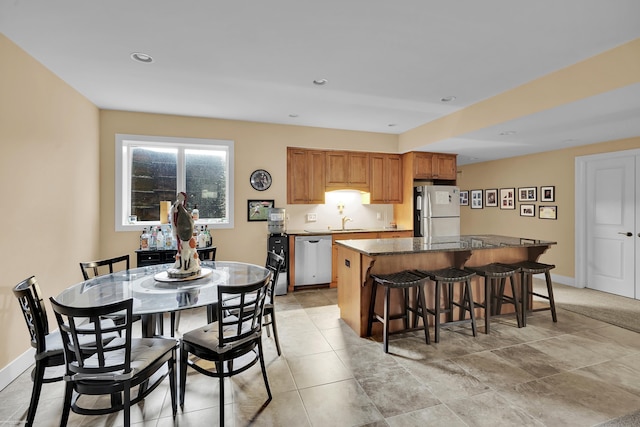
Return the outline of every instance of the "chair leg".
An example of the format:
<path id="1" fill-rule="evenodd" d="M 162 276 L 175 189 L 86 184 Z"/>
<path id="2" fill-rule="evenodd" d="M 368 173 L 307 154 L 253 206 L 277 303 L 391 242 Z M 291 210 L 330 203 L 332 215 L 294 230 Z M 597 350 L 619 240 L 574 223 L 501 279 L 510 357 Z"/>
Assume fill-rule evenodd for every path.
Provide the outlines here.
<path id="1" fill-rule="evenodd" d="M 420 285 L 417 292 L 418 303 L 420 306 L 420 314 L 421 312 L 424 327 L 426 343 L 430 345 L 430 339 L 428 325 L 426 305 L 424 287 Z"/>
<path id="2" fill-rule="evenodd" d="M 171 396 L 172 412 L 173 418 L 175 419 L 177 413 L 176 394 L 176 353 L 174 348 L 173 352 L 172 357 L 168 362 L 170 389 Z"/>
<path id="3" fill-rule="evenodd" d="M 374 281 L 372 284 L 371 298 L 370 301 L 368 321 L 367 328 L 367 336 L 371 336 L 372 332 L 372 326 L 374 319 L 375 314 L 374 314 L 376 298 L 377 290 L 377 283 Z"/>
<path id="4" fill-rule="evenodd" d="M 219 382 L 219 389 L 220 387 L 219 396 L 219 426 L 225 426 L 224 419 L 224 377 L 222 374 L 224 371 L 224 362 L 215 362 L 216 367 L 216 371 L 220 373 Z"/>
<path id="5" fill-rule="evenodd" d="M 522 326 L 526 328 L 527 320 L 527 316 L 529 293 L 529 285 L 528 281 L 530 276 L 523 272 L 521 274 L 521 310 Z"/>
<path id="6" fill-rule="evenodd" d="M 124 398 L 124 403 L 123 401 L 124 409 L 124 425 L 126 426 L 130 426 L 130 406 L 131 402 L 130 395 L 131 390 L 130 389 L 130 384 L 125 383 L 123 392 Z"/>
<path id="7" fill-rule="evenodd" d="M 438 281 L 436 281 L 435 290 L 435 294 L 434 301 L 435 299 L 434 312 L 435 312 L 434 319 L 434 332 L 435 338 L 434 337 L 435 344 L 439 342 L 440 323 L 441 291 L 441 283 Z"/>
<path id="8" fill-rule="evenodd" d="M 188 352 L 184 347 L 184 343 L 180 347 L 180 351 L 179 376 L 179 401 L 181 409 L 184 409 L 185 392 L 186 380 L 187 364 L 188 358 Z"/>
<path id="9" fill-rule="evenodd" d="M 271 328 L 273 331 L 274 338 L 277 350 L 278 356 L 282 355 L 281 354 L 281 350 L 279 342 L 275 312 L 276 311 L 272 311 L 270 312 L 271 324 Z"/>
<path id="10" fill-rule="evenodd" d="M 552 283 L 549 270 L 545 270 L 545 278 L 546 282 L 550 308 L 552 315 L 553 322 L 557 322 L 557 318 L 554 298 L 552 286 Z"/>
<path id="11" fill-rule="evenodd" d="M 384 307 L 384 314 L 383 337 L 383 348 L 385 353 L 388 353 L 388 346 L 389 326 L 390 304 L 389 305 L 390 295 L 390 287 L 386 286 L 385 288 Z"/>
<path id="12" fill-rule="evenodd" d="M 474 306 L 473 297 L 470 279 L 467 279 L 464 285 L 467 289 L 468 300 L 467 301 L 467 307 L 470 313 L 472 329 L 472 333 L 475 338 L 477 335 L 477 331 L 474 310 Z M 465 309 L 460 309 L 463 310 Z"/>
<path id="13" fill-rule="evenodd" d="M 266 366 L 264 361 L 262 343 L 260 340 L 258 343 L 259 356 L 262 372 L 263 377 L 265 385 L 267 391 L 268 397 L 267 403 L 271 401 L 272 399 L 272 395 L 269 384 L 267 375 Z"/>
<path id="14" fill-rule="evenodd" d="M 517 325 L 520 329 L 522 327 L 522 323 L 521 318 L 522 314 L 520 312 L 520 308 L 518 302 L 517 289 L 515 281 L 515 275 L 511 275 L 510 278 L 512 292 L 515 311 L 516 315 Z"/>
<path id="15" fill-rule="evenodd" d="M 63 409 L 60 425 L 61 427 L 65 427 L 67 425 L 69 416 L 70 415 L 72 395 L 73 393 L 73 384 L 70 382 L 65 382 L 65 391 Z M 27 423 L 27 426 L 31 427 L 31 424 Z"/>
<path id="16" fill-rule="evenodd" d="M 485 305 L 484 309 L 485 313 L 485 334 L 490 334 L 490 319 L 492 312 L 492 306 L 491 301 L 493 297 L 493 293 L 492 291 L 494 284 L 494 280 L 488 277 L 484 277 L 485 291 Z"/>
<path id="17" fill-rule="evenodd" d="M 43 363 L 36 361 L 35 367 L 33 371 L 33 384 L 31 397 L 30 404 L 28 410 L 26 426 L 32 426 L 35 417 L 43 383 L 44 376 L 45 372 L 45 367 Z"/>

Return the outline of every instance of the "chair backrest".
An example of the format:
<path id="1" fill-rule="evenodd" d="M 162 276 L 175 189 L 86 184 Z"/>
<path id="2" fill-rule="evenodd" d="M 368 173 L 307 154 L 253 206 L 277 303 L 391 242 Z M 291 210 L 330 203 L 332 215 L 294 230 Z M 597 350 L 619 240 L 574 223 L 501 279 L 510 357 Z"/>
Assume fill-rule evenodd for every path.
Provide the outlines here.
<path id="1" fill-rule="evenodd" d="M 285 264 L 285 260 L 283 256 L 279 255 L 273 251 L 268 251 L 265 267 L 271 271 L 271 279 L 269 285 L 269 298 L 273 301 L 273 295 L 278 279 L 280 271 Z"/>
<path id="2" fill-rule="evenodd" d="M 123 268 L 119 268 L 122 270 L 128 270 L 130 267 L 130 259 L 129 254 L 113 258 L 95 261 L 85 262 L 80 262 L 79 264 L 85 281 L 90 279 L 90 278 L 114 272 L 114 265 L 121 263 L 125 263 Z"/>
<path id="3" fill-rule="evenodd" d="M 58 303 L 54 298 L 50 298 L 62 338 L 68 375 L 75 381 L 84 379 L 89 380 L 102 380 L 104 387 L 108 387 L 107 381 L 120 381 L 131 377 L 133 373 L 131 366 L 132 320 L 133 299 L 126 300 L 102 306 L 92 307 L 71 307 Z M 116 314 L 125 317 L 125 321 L 121 324 L 107 323 L 101 321 L 103 317 Z"/>
<path id="4" fill-rule="evenodd" d="M 48 321 L 46 312 L 41 295 L 41 291 L 34 275 L 14 286 L 13 292 L 19 303 L 31 337 L 31 345 L 36 348 L 37 354 L 43 353 L 46 349 L 46 336 L 49 332 Z"/>
<path id="5" fill-rule="evenodd" d="M 217 306 L 219 347 L 217 351 L 221 353 L 229 352 L 248 343 L 255 342 L 261 335 L 263 312 L 270 279 L 270 275 L 265 280 L 248 285 L 239 286 L 229 285 L 218 285 L 218 302 Z"/>

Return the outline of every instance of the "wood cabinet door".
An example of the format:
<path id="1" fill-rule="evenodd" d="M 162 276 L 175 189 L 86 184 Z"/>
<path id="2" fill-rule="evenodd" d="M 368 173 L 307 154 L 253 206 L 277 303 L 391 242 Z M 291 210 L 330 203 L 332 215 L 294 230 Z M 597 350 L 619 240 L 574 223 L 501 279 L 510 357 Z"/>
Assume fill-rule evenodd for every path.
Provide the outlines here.
<path id="1" fill-rule="evenodd" d="M 363 152 L 331 151 L 327 151 L 325 155 L 326 178 L 325 181 L 327 188 L 344 189 L 357 189 L 369 191 L 369 153 Z"/>
<path id="2" fill-rule="evenodd" d="M 374 153 L 370 155 L 371 172 L 370 199 L 370 203 L 402 203 L 403 198 L 402 185 L 402 160 L 400 155 L 394 155 L 378 153 Z"/>
<path id="3" fill-rule="evenodd" d="M 320 204 L 324 203 L 325 180 L 325 160 L 324 151 L 293 148 L 288 148 L 287 155 L 287 203 L 292 204 Z"/>
<path id="4" fill-rule="evenodd" d="M 433 153 L 413 152 L 413 171 L 414 179 L 430 179 L 434 178 L 433 161 Z"/>
<path id="5" fill-rule="evenodd" d="M 325 154 L 325 159 L 326 175 L 325 182 L 327 187 L 346 188 L 348 181 L 348 170 L 349 166 L 348 159 L 348 153 L 341 151 L 327 151 Z"/>
<path id="6" fill-rule="evenodd" d="M 457 180 L 457 173 L 456 156 L 447 154 L 437 154 L 434 158 L 435 165 L 434 166 L 434 178 L 445 180 Z"/>

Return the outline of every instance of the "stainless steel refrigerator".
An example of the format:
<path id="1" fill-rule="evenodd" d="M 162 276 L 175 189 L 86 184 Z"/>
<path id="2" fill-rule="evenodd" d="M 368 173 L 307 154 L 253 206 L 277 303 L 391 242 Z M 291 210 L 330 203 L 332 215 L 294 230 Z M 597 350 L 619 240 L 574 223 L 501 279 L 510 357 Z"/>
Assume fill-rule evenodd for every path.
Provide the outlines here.
<path id="1" fill-rule="evenodd" d="M 460 234 L 460 197 L 459 188 L 454 186 L 425 185 L 414 187 L 414 236 L 419 237 L 454 236 Z"/>

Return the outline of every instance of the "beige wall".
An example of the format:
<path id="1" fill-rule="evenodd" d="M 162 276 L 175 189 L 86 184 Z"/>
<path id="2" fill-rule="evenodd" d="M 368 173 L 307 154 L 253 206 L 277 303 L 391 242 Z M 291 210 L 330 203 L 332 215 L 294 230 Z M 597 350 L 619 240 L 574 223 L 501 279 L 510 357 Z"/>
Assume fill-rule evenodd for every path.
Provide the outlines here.
<path id="1" fill-rule="evenodd" d="M 114 232 L 114 139 L 115 133 L 230 139 L 235 141 L 235 229 L 213 231 L 219 259 L 239 260 L 263 264 L 266 244 L 265 224 L 246 222 L 246 200 L 256 198 L 275 199 L 277 206 L 286 204 L 286 146 L 391 152 L 406 151 L 430 135 L 429 126 L 401 136 L 302 127 L 112 111 L 101 111 L 0 34 L 0 148 L 0 184 L 4 228 L 0 238 L 0 256 L 3 261 L 2 301 L 0 342 L 12 344 L 0 347 L 0 369 L 5 368 L 29 347 L 24 323 L 11 291 L 14 285 L 31 275 L 38 276 L 45 297 L 55 295 L 67 286 L 81 280 L 78 261 L 134 252 L 138 245 L 138 232 Z M 459 185 L 466 189 L 556 185 L 558 221 L 519 217 L 519 211 L 502 211 L 495 207 L 478 210 L 462 209 L 462 233 L 497 233 L 559 241 L 542 259 L 558 264 L 557 274 L 573 278 L 574 157 L 578 156 L 640 147 L 639 138 L 617 141 L 542 154 L 460 167 Z M 257 192 L 249 186 L 248 176 L 256 168 L 267 168 L 273 176 L 273 186 L 265 192 Z M 404 139 L 406 146 L 399 151 L 398 142 Z"/>
<path id="2" fill-rule="evenodd" d="M 3 274 L 0 286 L 2 301 L 0 312 L 0 370 L 30 348 L 25 324 L 12 291 L 16 284 L 32 275 L 38 277 L 44 297 L 54 296 L 70 284 L 82 280 L 78 262 L 98 255 L 99 199 L 98 109 L 92 104 L 6 38 L 0 34 L 0 164 L 0 181 L 2 232 L 0 236 L 0 256 Z M 50 323 L 55 330 L 55 319 L 49 311 Z"/>
<path id="3" fill-rule="evenodd" d="M 503 188 L 538 187 L 551 185 L 555 186 L 556 203 L 544 203 L 558 206 L 558 220 L 539 219 L 536 211 L 536 217 L 521 217 L 519 210 L 520 203 L 516 201 L 516 210 L 502 210 L 498 207 L 485 207 L 481 209 L 461 208 L 461 234 L 499 234 L 555 241 L 558 243 L 539 259 L 545 262 L 556 264 L 555 274 L 574 279 L 575 257 L 574 234 L 575 202 L 575 157 L 586 155 L 640 148 L 640 137 L 628 139 L 578 147 L 496 161 L 467 165 L 459 167 L 458 184 L 462 190 Z M 537 208 L 541 203 L 539 193 L 537 201 L 533 203 Z"/>
<path id="4" fill-rule="evenodd" d="M 133 255 L 139 244 L 139 232 L 114 232 L 114 180 L 115 134 L 119 133 L 181 137 L 224 139 L 235 141 L 235 204 L 234 229 L 213 230 L 214 243 L 217 247 L 216 259 L 240 261 L 264 264 L 267 244 L 267 231 L 265 222 L 249 223 L 246 218 L 247 199 L 274 199 L 276 206 L 286 206 L 286 146 L 390 152 L 397 152 L 397 136 L 393 135 L 247 122 L 114 111 L 100 111 L 100 128 L 101 188 L 100 192 L 101 212 L 100 230 L 101 244 L 100 253 L 105 256 L 129 253 Z M 264 192 L 255 191 L 249 184 L 250 173 L 259 167 L 272 173 L 273 185 Z"/>

